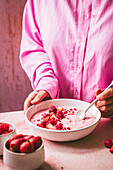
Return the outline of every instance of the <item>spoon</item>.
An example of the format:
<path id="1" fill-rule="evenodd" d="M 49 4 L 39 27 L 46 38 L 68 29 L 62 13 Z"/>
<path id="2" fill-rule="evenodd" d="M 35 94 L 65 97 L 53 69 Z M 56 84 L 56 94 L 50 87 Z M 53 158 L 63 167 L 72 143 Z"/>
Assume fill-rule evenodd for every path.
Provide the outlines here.
<path id="1" fill-rule="evenodd" d="M 92 105 L 96 103 L 98 101 L 97 97 L 85 110 L 78 110 L 76 113 L 76 117 L 80 119 L 83 119 L 85 116 L 86 112 L 90 109 Z M 104 91 L 108 90 L 109 88 L 113 86 L 113 80 L 111 83 Z"/>

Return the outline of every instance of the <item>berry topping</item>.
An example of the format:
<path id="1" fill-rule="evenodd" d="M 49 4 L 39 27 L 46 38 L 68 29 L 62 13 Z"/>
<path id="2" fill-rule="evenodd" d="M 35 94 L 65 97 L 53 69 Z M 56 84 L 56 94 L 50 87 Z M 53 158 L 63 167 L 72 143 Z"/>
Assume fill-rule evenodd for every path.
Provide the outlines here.
<path id="1" fill-rule="evenodd" d="M 40 127 L 46 128 L 46 121 L 42 121 L 40 124 Z"/>
<path id="2" fill-rule="evenodd" d="M 51 119 L 50 122 L 50 124 L 54 125 L 53 126 L 57 124 L 57 120 L 53 119 Z"/>
<path id="3" fill-rule="evenodd" d="M 56 130 L 60 130 L 63 129 L 63 125 L 64 124 L 60 123 L 55 125 L 56 129 Z"/>
<path id="4" fill-rule="evenodd" d="M 57 109 L 55 106 L 51 106 L 49 110 L 49 113 L 54 112 L 56 115 Z"/>
<path id="5" fill-rule="evenodd" d="M 56 127 L 49 123 L 46 125 L 47 130 L 48 129 L 51 129 L 56 130 Z"/>
<path id="6" fill-rule="evenodd" d="M 69 127 L 67 127 L 67 130 L 71 130 L 71 128 Z"/>
<path id="7" fill-rule="evenodd" d="M 60 118 L 58 119 L 63 119 L 64 117 L 64 113 L 62 111 L 58 111 L 56 114 L 56 117 Z"/>

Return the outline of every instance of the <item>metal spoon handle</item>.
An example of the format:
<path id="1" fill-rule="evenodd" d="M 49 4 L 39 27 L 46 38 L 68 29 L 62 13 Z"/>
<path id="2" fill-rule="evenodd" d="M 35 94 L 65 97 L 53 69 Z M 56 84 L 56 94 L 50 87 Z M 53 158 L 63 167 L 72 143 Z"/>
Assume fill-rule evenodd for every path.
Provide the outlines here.
<path id="1" fill-rule="evenodd" d="M 87 110 L 89 110 L 91 106 L 97 102 L 98 101 L 97 97 L 89 106 L 85 111 L 86 114 Z M 104 91 L 108 90 L 109 88 L 113 86 L 113 80 L 111 83 Z"/>

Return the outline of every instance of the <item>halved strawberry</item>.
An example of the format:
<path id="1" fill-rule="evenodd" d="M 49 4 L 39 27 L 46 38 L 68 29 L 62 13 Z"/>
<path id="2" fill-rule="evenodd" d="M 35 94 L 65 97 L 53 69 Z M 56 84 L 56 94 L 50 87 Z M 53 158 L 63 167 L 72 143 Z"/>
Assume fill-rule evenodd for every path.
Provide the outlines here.
<path id="1" fill-rule="evenodd" d="M 0 129 L 2 133 L 9 130 L 9 124 L 5 123 L 0 123 Z"/>
<path id="2" fill-rule="evenodd" d="M 34 147 L 33 143 L 29 142 L 30 141 L 27 141 L 23 142 L 20 146 L 20 152 L 25 153 L 30 153 L 34 151 Z"/>
<path id="3" fill-rule="evenodd" d="M 110 149 L 110 152 L 113 153 L 113 145 Z"/>
<path id="4" fill-rule="evenodd" d="M 57 128 L 50 123 L 48 123 L 47 125 L 46 123 L 46 128 L 49 129 L 57 130 L 55 129 Z"/>
<path id="5" fill-rule="evenodd" d="M 17 139 L 13 139 L 10 143 L 10 149 L 11 147 L 13 151 L 19 152 L 20 150 L 19 149 L 20 145 L 26 140 L 23 138 L 19 138 Z"/>
<path id="6" fill-rule="evenodd" d="M 34 147 L 35 150 L 39 148 L 41 145 L 42 141 L 40 136 L 35 136 L 37 137 L 30 138 L 29 141 L 31 143 L 33 143 Z"/>
<path id="7" fill-rule="evenodd" d="M 23 138 L 26 140 L 30 140 L 28 139 L 35 137 L 32 135 L 25 135 Z"/>
<path id="8" fill-rule="evenodd" d="M 45 128 L 46 126 L 46 121 L 42 121 L 39 126 Z"/>
<path id="9" fill-rule="evenodd" d="M 58 130 L 62 130 L 63 128 L 63 124 L 61 123 L 59 123 L 55 125 L 57 131 Z"/>
<path id="10" fill-rule="evenodd" d="M 23 134 L 16 134 L 14 135 L 9 138 L 9 143 L 13 140 L 18 138 L 22 138 L 23 136 Z"/>

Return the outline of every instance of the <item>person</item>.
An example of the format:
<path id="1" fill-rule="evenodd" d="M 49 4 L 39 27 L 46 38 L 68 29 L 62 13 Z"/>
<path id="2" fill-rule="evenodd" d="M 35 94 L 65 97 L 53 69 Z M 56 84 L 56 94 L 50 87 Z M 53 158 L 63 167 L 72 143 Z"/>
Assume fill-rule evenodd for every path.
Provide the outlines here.
<path id="1" fill-rule="evenodd" d="M 113 113 L 113 88 L 109 88 L 108 90 L 103 92 L 104 89 L 110 84 L 113 79 L 113 0 L 87 0 L 82 1 L 72 0 L 28 0 L 25 6 L 23 16 L 23 20 L 22 35 L 20 51 L 20 61 L 22 66 L 29 78 L 33 87 L 33 91 L 29 94 L 24 103 L 24 112 L 28 109 L 31 104 L 35 104 L 47 99 L 64 98 L 68 98 L 82 100 L 88 102 L 92 102 L 96 96 L 98 99 L 96 106 L 101 112 L 103 117 L 110 117 Z"/>

